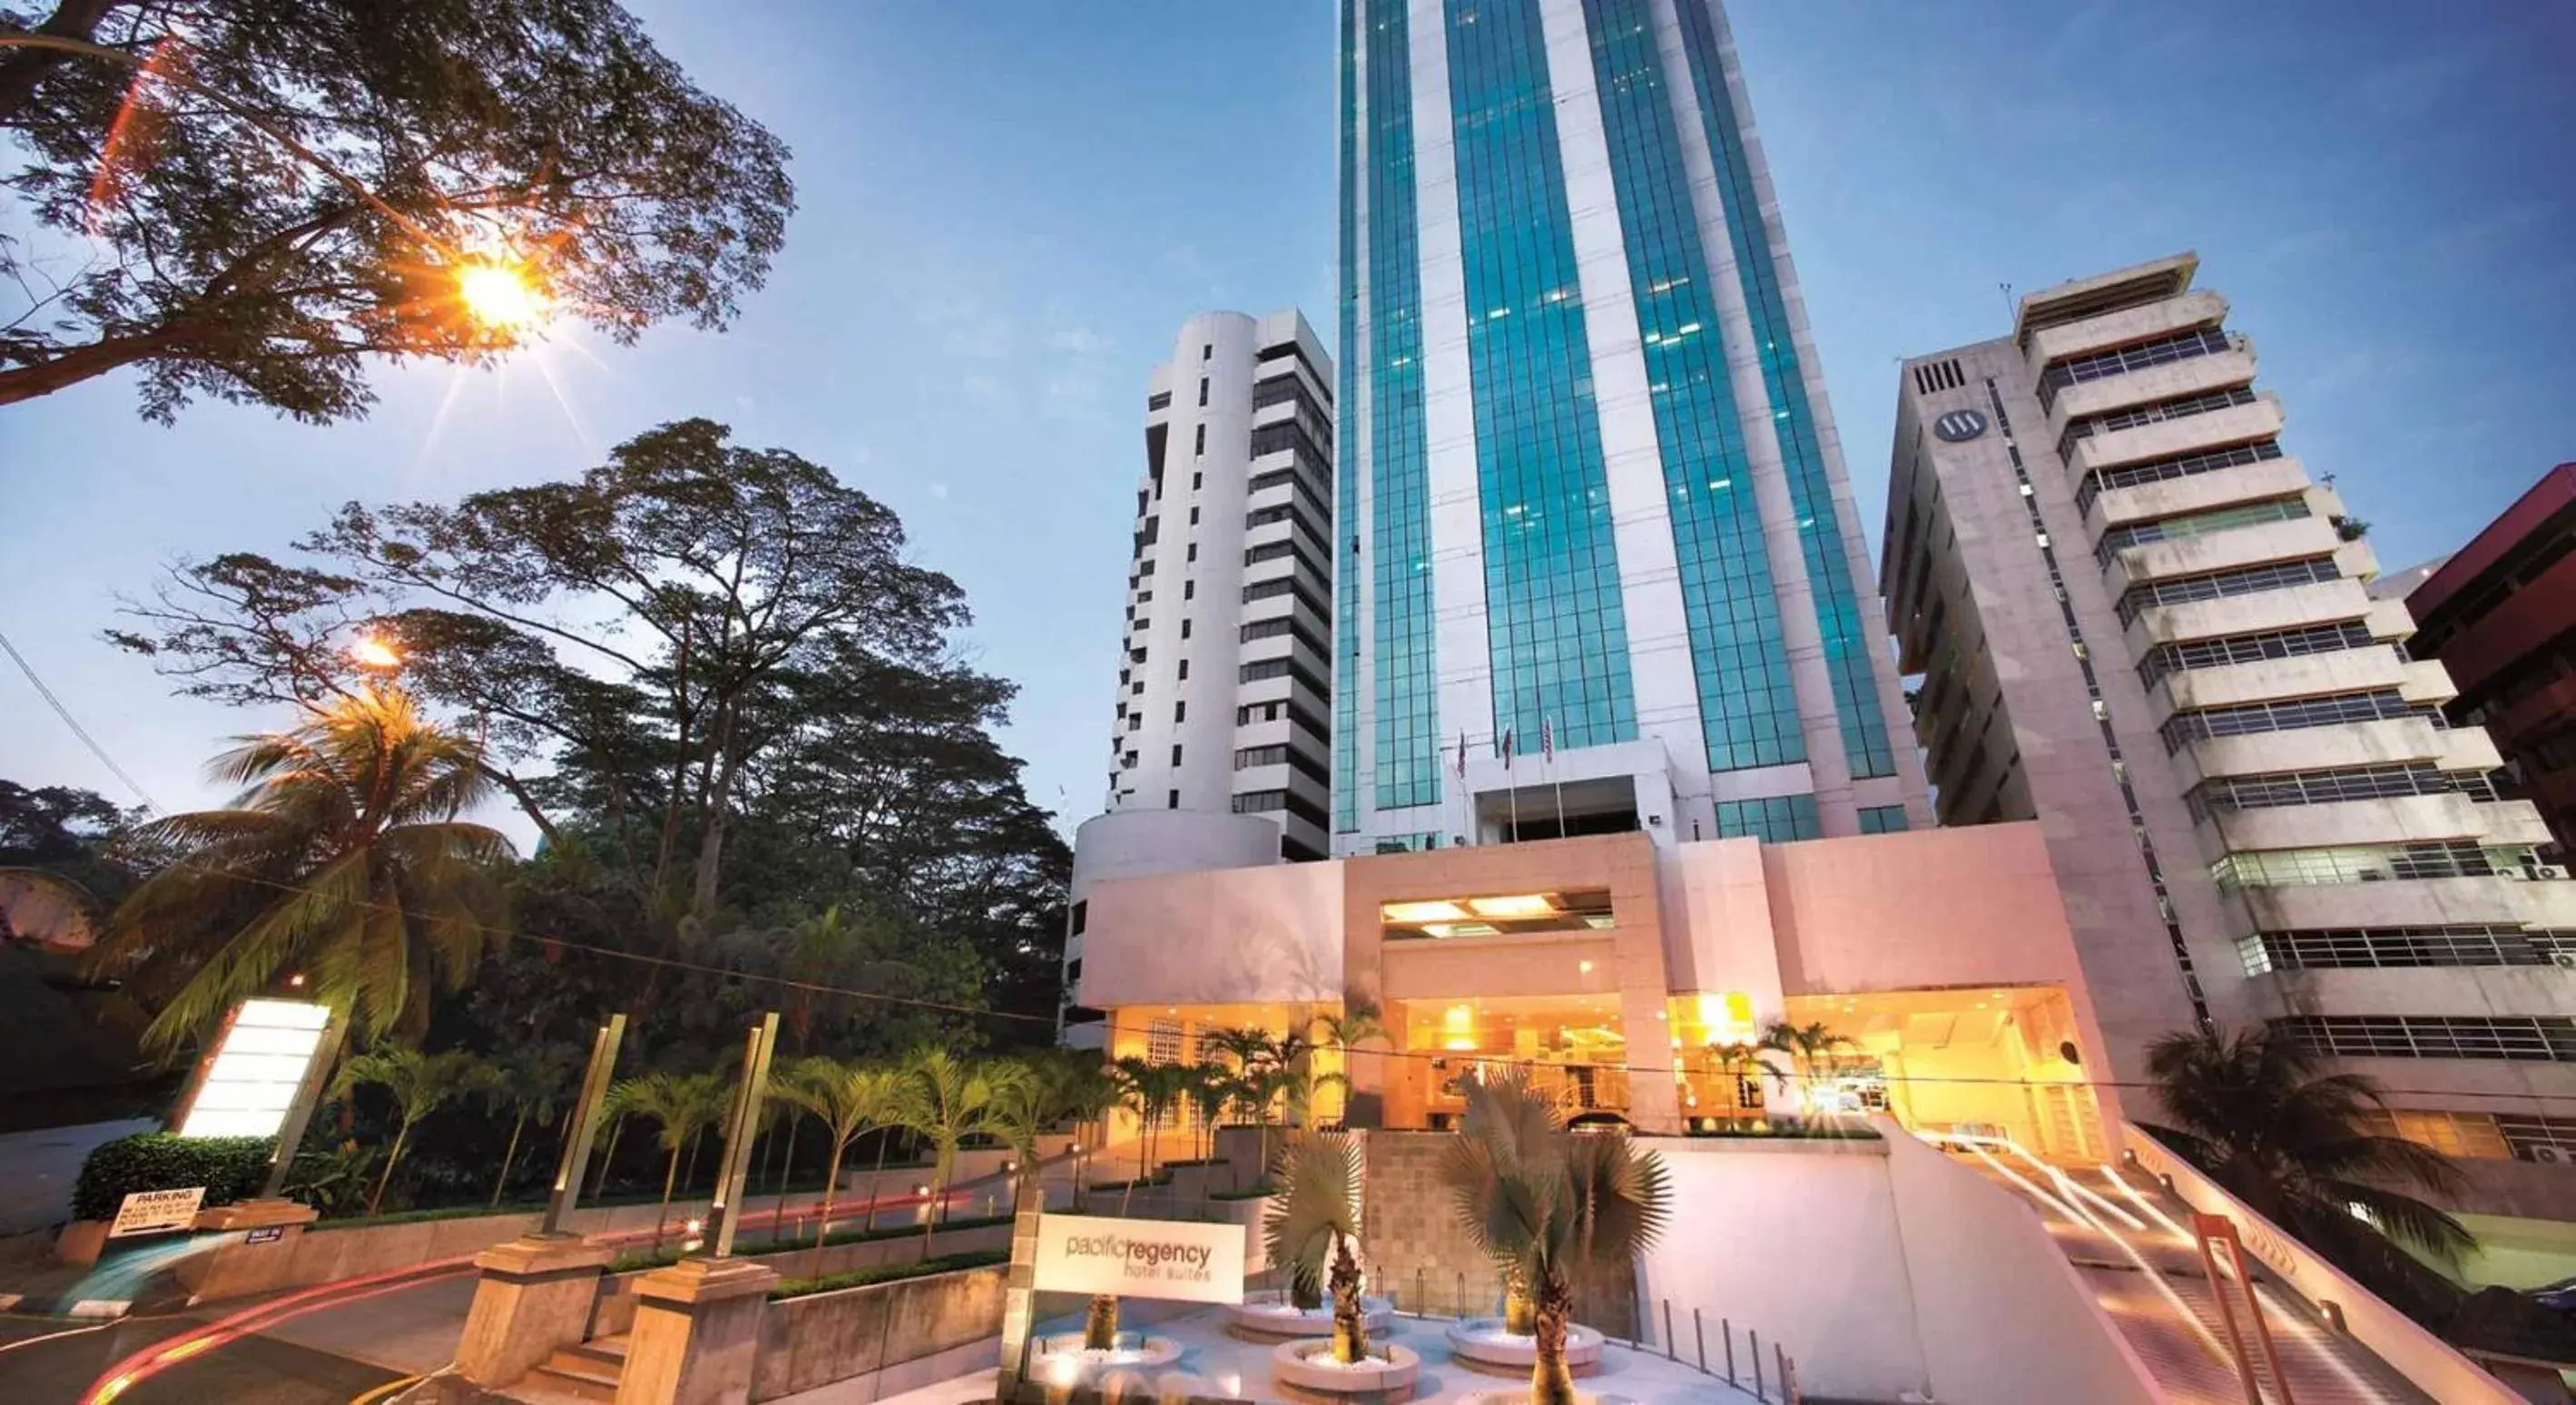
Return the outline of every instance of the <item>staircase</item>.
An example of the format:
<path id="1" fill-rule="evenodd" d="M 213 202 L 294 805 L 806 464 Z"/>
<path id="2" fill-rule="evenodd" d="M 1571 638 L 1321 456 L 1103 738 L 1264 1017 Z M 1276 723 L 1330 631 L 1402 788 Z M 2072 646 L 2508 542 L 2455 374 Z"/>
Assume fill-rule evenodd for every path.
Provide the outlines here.
<path id="1" fill-rule="evenodd" d="M 622 1334 L 593 1340 L 558 1350 L 521 1382 L 516 1392 L 527 1399 L 613 1402 L 627 1357 L 629 1338 Z"/>
<path id="2" fill-rule="evenodd" d="M 2249 1259 L 2250 1286 L 2225 1275 L 2214 1285 L 2185 1226 L 2192 1212 L 2150 1177 L 2101 1165 L 2048 1165 L 2015 1146 L 1951 1144 L 1951 1154 L 2032 1205 L 2058 1245 L 2152 1376 L 2177 1405 L 2250 1405 L 2218 1300 L 2223 1287 L 2263 1405 L 2436 1405 L 2433 1400 L 2352 1339 L 2331 1330 L 2306 1304 Z M 2248 1309 L 2248 1292 L 2258 1301 L 2289 1391 L 2273 1378 Z"/>

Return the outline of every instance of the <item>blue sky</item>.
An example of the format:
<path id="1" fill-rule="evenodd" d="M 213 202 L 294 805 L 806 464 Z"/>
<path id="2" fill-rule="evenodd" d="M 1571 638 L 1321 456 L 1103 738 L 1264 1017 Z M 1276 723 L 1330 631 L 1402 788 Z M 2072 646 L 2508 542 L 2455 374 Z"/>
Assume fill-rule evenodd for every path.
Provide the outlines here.
<path id="1" fill-rule="evenodd" d="M 168 430 L 135 419 L 131 383 L 111 378 L 0 413 L 0 624 L 113 756 L 165 807 L 217 800 L 199 770 L 220 737 L 274 720 L 171 698 L 146 665 L 96 642 L 115 607 L 175 555 L 278 548 L 344 500 L 437 497 L 579 472 L 608 445 L 666 419 L 708 414 L 750 443 L 794 448 L 898 509 L 922 561 L 960 579 L 979 618 L 965 642 L 980 666 L 1022 685 L 1008 744 L 1028 761 L 1031 795 L 1073 823 L 1101 799 L 1145 375 L 1192 311 L 1299 304 L 1328 336 L 1334 323 L 1334 13 L 1323 1 L 814 0 L 715 7 L 660 0 L 637 5 L 668 52 L 792 143 L 802 205 L 771 281 L 727 335 L 657 329 L 638 346 L 549 352 L 563 400 L 526 364 L 462 380 L 444 366 L 386 368 L 371 419 L 317 430 L 231 406 L 199 405 Z M 2291 413 L 2290 447 L 2337 482 L 2392 569 L 2456 545 L 2559 459 L 2576 458 L 2576 93 L 2562 62 L 2576 47 L 2576 5 L 2319 1 L 2271 5 L 1740 0 L 1731 13 L 1867 526 L 1877 539 L 1898 358 L 2002 333 L 2004 294 L 2192 247 Z M 0 777 L 125 793 L 10 670 L 0 670 Z"/>

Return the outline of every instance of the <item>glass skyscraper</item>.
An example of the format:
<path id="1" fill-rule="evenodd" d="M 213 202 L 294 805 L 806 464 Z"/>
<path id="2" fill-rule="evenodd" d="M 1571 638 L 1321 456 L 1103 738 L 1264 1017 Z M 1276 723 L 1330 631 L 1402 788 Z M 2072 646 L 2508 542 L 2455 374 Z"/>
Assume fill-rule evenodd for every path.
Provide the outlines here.
<path id="1" fill-rule="evenodd" d="M 1922 773 L 1907 735 L 1864 542 L 1729 33 L 1716 0 L 1345 0 L 1342 18 L 1340 404 L 1333 842 L 1345 853 L 1636 827 L 1669 842 L 1744 834 L 1783 841 L 1929 824 Z"/>

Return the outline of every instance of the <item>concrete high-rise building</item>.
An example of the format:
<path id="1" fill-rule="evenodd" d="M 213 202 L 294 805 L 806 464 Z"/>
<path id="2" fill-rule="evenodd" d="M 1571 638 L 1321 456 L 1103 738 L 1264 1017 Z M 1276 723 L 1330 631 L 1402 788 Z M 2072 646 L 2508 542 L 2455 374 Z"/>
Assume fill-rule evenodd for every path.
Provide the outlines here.
<path id="1" fill-rule="evenodd" d="M 1890 723 L 1902 709 L 1861 531 L 1769 179 L 1721 7 L 1709 0 L 1345 0 L 1342 42 L 1342 463 L 1337 502 L 1333 847 L 1343 854 L 1641 828 L 1662 843 L 1745 834 L 1775 841 L 1904 829 L 1930 822 L 1919 761 Z"/>
<path id="2" fill-rule="evenodd" d="M 2395 1129 L 2471 1159 L 2476 1209 L 2576 1216 L 2576 1177 L 2548 1163 L 2576 1155 L 2576 883 L 2549 881 L 2533 852 L 2549 835 L 2529 803 L 2496 799 L 2497 750 L 2482 730 L 2445 724 L 2453 686 L 2441 664 L 2409 657 L 2405 603 L 2366 590 L 2378 569 L 2360 523 L 2284 449 L 2281 401 L 2256 387 L 2254 346 L 2226 326 L 2227 300 L 2192 285 L 2197 259 L 2187 253 L 2026 296 L 2011 335 L 1910 360 L 1902 369 L 1886 533 L 1885 580 L 1905 671 L 1924 674 L 1915 717 L 1944 824 L 2039 820 L 2117 1079 L 2142 1080 L 2147 1042 L 2200 1021 L 2266 1021 L 2393 1088 Z"/>
<path id="3" fill-rule="evenodd" d="M 1285 308 L 1258 318 L 1231 312 L 1202 313 L 1181 326 L 1172 360 L 1154 369 L 1147 387 L 1144 472 L 1138 485 L 1104 810 L 1077 830 L 1065 961 L 1067 998 L 1080 979 L 1088 891 L 1104 879 L 1322 858 L 1328 846 L 1333 439 L 1331 359 L 1300 312 Z M 1073 1042 L 1096 1042 L 1097 1034 L 1077 1012 L 1067 1031 Z"/>
<path id="4" fill-rule="evenodd" d="M 1326 851 L 1329 744 L 1332 432 L 1330 359 L 1303 317 L 1291 308 L 1257 319 L 1228 311 L 1202 314 L 1181 327 L 1174 358 L 1151 373 L 1146 416 L 1146 470 L 1140 480 L 1111 749 L 1108 812 L 1150 809 L 1260 815 L 1277 827 L 1280 858 L 1319 859 Z"/>

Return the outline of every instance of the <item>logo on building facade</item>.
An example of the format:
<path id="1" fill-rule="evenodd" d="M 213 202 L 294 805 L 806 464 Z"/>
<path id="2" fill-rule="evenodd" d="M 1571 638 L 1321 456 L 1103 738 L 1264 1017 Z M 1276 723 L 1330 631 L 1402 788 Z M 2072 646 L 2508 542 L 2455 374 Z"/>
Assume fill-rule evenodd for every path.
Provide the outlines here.
<path id="1" fill-rule="evenodd" d="M 1987 427 L 1987 419 L 1981 412 L 1971 409 L 1961 409 L 1945 413 L 1936 419 L 1932 428 L 1936 437 L 1945 442 L 1960 443 L 1972 440 L 1983 434 Z"/>

